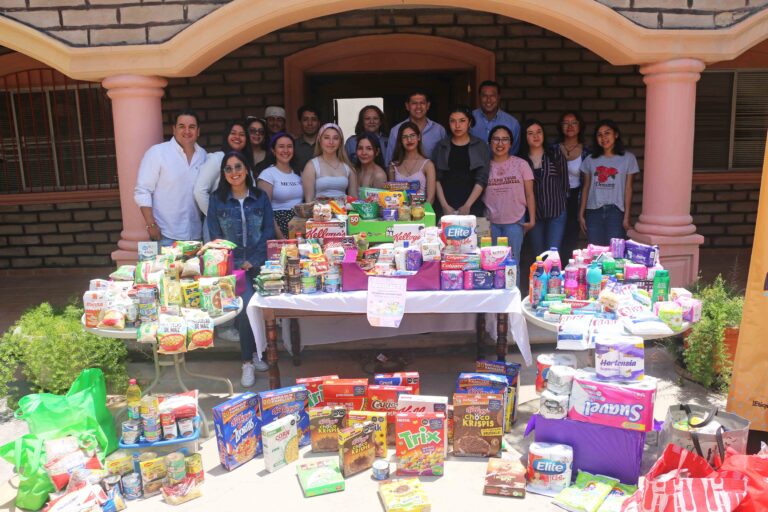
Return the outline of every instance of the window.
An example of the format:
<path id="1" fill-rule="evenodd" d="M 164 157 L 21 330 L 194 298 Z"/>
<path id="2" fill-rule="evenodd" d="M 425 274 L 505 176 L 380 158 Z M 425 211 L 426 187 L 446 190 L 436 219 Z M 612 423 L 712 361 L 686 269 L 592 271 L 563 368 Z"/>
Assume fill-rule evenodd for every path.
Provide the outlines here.
<path id="1" fill-rule="evenodd" d="M 768 123 L 768 71 L 740 71 L 716 71 L 703 73 L 697 85 L 697 97 L 694 148 L 694 169 L 704 171 L 751 170 L 762 168 Z"/>
<path id="2" fill-rule="evenodd" d="M 99 84 L 72 80 L 52 69 L 41 69 L 20 72 L 0 77 L 0 193 L 5 194 L 117 188 L 117 176 L 113 129 L 110 101 Z"/>

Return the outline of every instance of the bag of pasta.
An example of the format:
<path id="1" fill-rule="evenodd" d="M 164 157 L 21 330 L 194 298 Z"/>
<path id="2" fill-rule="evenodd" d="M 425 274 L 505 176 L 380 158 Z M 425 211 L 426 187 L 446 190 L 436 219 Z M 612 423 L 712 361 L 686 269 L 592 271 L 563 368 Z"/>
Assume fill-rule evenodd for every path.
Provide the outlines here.
<path id="1" fill-rule="evenodd" d="M 201 348 L 209 348 L 213 347 L 214 339 L 214 326 L 213 321 L 207 312 L 199 310 L 185 310 L 184 315 L 186 320 L 187 330 L 187 338 L 188 342 L 187 349 L 189 351 Z"/>
<path id="2" fill-rule="evenodd" d="M 161 314 L 159 318 L 157 334 L 158 346 L 159 344 L 158 353 L 169 354 L 181 353 L 186 351 L 186 343 L 187 333 L 186 322 L 183 316 L 167 315 Z"/>

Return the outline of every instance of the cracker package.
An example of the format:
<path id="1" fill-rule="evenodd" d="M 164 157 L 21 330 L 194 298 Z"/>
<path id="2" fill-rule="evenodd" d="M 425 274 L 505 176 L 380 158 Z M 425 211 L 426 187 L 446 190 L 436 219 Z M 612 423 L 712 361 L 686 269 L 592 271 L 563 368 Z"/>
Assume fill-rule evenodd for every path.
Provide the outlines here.
<path id="1" fill-rule="evenodd" d="M 449 436 L 452 429 L 452 413 L 449 417 L 449 412 L 448 397 L 441 396 L 417 395 L 401 394 L 398 400 L 397 408 L 399 413 L 414 413 L 418 412 L 441 413 L 446 416 L 445 429 L 446 429 L 445 436 L 446 441 L 445 448 L 445 454 L 447 457 L 447 451 L 450 438 Z"/>
<path id="2" fill-rule="evenodd" d="M 338 441 L 339 457 L 342 473 L 345 478 L 358 473 L 372 467 L 375 458 L 374 425 L 370 422 L 365 422 L 354 426 L 347 427 L 339 431 L 338 436 Z"/>
<path id="3" fill-rule="evenodd" d="M 299 450 L 299 435 L 297 429 L 297 421 L 296 416 L 291 415 L 279 418 L 270 423 L 266 424 L 262 427 L 262 438 L 265 467 L 269 472 L 273 472 L 285 466 L 294 461 L 298 460 Z"/>
<path id="4" fill-rule="evenodd" d="M 420 376 L 418 372 L 397 372 L 393 373 L 374 374 L 374 384 L 379 385 L 389 385 L 402 386 L 407 385 L 413 387 L 413 394 L 420 394 Z"/>
<path id="5" fill-rule="evenodd" d="M 387 454 L 387 437 L 389 429 L 386 412 L 366 411 L 350 411 L 347 415 L 347 426 L 353 426 L 358 423 L 369 421 L 374 424 L 374 433 L 375 453 L 377 458 L 386 458 Z"/>
<path id="6" fill-rule="evenodd" d="M 325 406 L 323 407 L 313 407 L 308 410 L 311 444 L 313 452 L 336 452 L 338 449 L 338 431 L 346 426 L 347 409 L 342 406 Z"/>
<path id="7" fill-rule="evenodd" d="M 498 458 L 489 458 L 485 477 L 484 494 L 523 498 L 525 497 L 526 475 L 526 468 L 520 461 Z"/>
<path id="8" fill-rule="evenodd" d="M 442 476 L 444 472 L 444 466 L 446 447 L 446 419 L 443 413 L 398 413 L 396 419 L 396 441 L 397 475 L 432 476 Z"/>
<path id="9" fill-rule="evenodd" d="M 180 281 L 180 285 L 184 306 L 188 308 L 201 308 L 201 298 L 199 285 L 197 281 L 189 279 L 183 279 Z"/>
<path id="10" fill-rule="evenodd" d="M 335 380 L 339 379 L 338 375 L 329 375 L 327 376 L 309 377 L 296 379 L 296 384 L 305 386 L 308 392 L 307 401 L 305 405 L 305 409 L 312 407 L 324 406 L 325 405 L 322 383 L 327 380 Z"/>
<path id="11" fill-rule="evenodd" d="M 368 385 L 368 379 L 335 379 L 326 381 L 322 384 L 323 388 L 323 397 L 326 405 L 340 405 L 352 410 L 364 410 Z"/>
<path id="12" fill-rule="evenodd" d="M 345 482 L 340 470 L 338 459 L 333 459 L 324 459 L 306 462 L 299 464 L 297 468 L 297 474 L 305 497 L 311 497 L 345 490 Z"/>
<path id="13" fill-rule="evenodd" d="M 220 462 L 223 467 L 230 471 L 250 460 L 262 452 L 261 431 L 262 422 L 259 416 L 259 403 L 258 396 L 251 392 L 246 392 L 213 408 L 213 420 Z"/>
<path id="14" fill-rule="evenodd" d="M 459 456 L 479 456 L 488 457 L 497 456 L 501 448 L 503 429 L 504 409 L 503 394 L 472 394 L 456 393 L 453 398 L 454 414 L 453 454 Z"/>
<path id="15" fill-rule="evenodd" d="M 302 385 L 297 385 L 259 393 L 261 417 L 264 425 L 270 423 L 279 418 L 291 415 L 295 415 L 298 421 L 297 427 L 299 432 L 300 442 L 300 446 L 305 446 L 310 444 L 309 418 L 305 409 L 304 405 L 307 399 L 307 389 Z"/>
<path id="16" fill-rule="evenodd" d="M 160 314 L 157 333 L 158 346 L 158 353 L 169 354 L 181 353 L 186 351 L 187 328 L 185 318 L 180 316 Z"/>
<path id="17" fill-rule="evenodd" d="M 387 441 L 389 445 L 395 445 L 395 418 L 398 411 L 398 400 L 401 395 L 406 394 L 413 394 L 413 386 L 387 385 L 372 385 L 368 387 L 366 403 L 366 409 L 373 411 L 382 411 L 387 413 L 387 420 L 388 426 L 387 431 L 388 437 Z"/>
<path id="18" fill-rule="evenodd" d="M 431 512 L 431 505 L 419 479 L 417 478 L 405 478 L 407 479 L 390 480 L 380 483 L 378 492 L 386 512 Z"/>
<path id="19" fill-rule="evenodd" d="M 486 360 L 478 360 L 476 363 L 476 372 L 503 375 L 507 378 L 507 382 L 505 412 L 505 432 L 510 432 L 512 426 L 517 418 L 517 412 L 519 389 L 520 386 L 519 379 L 521 367 L 520 363 Z"/>

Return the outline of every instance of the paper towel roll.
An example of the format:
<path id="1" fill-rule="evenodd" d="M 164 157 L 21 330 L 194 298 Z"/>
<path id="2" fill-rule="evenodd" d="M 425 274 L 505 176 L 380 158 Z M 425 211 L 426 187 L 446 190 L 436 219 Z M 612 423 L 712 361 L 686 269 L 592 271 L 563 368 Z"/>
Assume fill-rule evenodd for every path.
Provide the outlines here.
<path id="1" fill-rule="evenodd" d="M 553 496 L 570 485 L 573 460 L 573 450 L 571 446 L 559 444 L 533 442 L 529 447 L 528 460 L 528 473 L 529 481 L 526 489 L 530 492 L 549 496 Z"/>
<path id="2" fill-rule="evenodd" d="M 571 389 L 574 376 L 576 372 L 575 368 L 562 365 L 555 365 L 550 367 L 547 376 L 547 389 L 555 394 L 562 395 L 568 395 L 571 393 Z"/>
<path id="3" fill-rule="evenodd" d="M 545 418 L 550 419 L 562 419 L 566 417 L 568 410 L 569 398 L 569 394 L 557 394 L 547 389 L 542 392 L 540 399 L 540 403 L 539 414 Z M 572 383 L 572 379 L 568 384 Z"/>

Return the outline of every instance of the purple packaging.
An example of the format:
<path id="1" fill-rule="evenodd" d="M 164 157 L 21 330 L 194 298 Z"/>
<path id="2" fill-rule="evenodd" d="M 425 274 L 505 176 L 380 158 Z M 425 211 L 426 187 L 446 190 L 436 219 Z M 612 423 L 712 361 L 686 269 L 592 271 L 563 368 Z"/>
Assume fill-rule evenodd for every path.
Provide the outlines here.
<path id="1" fill-rule="evenodd" d="M 658 246 L 652 246 L 633 241 L 634 240 L 625 240 L 625 258 L 630 260 L 635 263 L 641 264 L 647 267 L 655 266 L 658 256 Z"/>
<path id="2" fill-rule="evenodd" d="M 381 208 L 381 214 L 383 221 L 397 221 L 399 217 L 399 212 L 398 208 Z"/>
<path id="3" fill-rule="evenodd" d="M 421 250 L 417 249 L 409 249 L 406 253 L 406 271 L 417 271 L 421 268 L 423 261 Z"/>
<path id="4" fill-rule="evenodd" d="M 675 302 L 680 305 L 683 311 L 682 316 L 682 320 L 689 322 L 697 322 L 701 320 L 702 303 L 697 299 L 683 296 L 677 298 Z"/>
<path id="5" fill-rule="evenodd" d="M 494 278 L 494 283 L 493 285 L 494 289 L 504 289 L 506 284 L 506 273 L 505 269 L 500 269 L 495 271 Z"/>
<path id="6" fill-rule="evenodd" d="M 464 272 L 461 270 L 445 270 L 441 272 L 441 290 L 459 290 L 463 289 L 464 280 L 463 276 Z"/>
<path id="7" fill-rule="evenodd" d="M 642 338 L 637 336 L 617 336 L 613 337 L 597 338 L 595 344 L 595 363 L 596 377 L 602 381 L 618 381 L 622 382 L 643 380 L 644 376 L 644 342 Z"/>
<path id="8" fill-rule="evenodd" d="M 482 289 L 484 290 L 493 289 L 495 276 L 495 272 L 479 270 L 469 270 L 464 272 L 464 289 L 468 290 L 477 289 Z"/>
<path id="9" fill-rule="evenodd" d="M 610 241 L 610 245 L 612 256 L 616 259 L 623 259 L 625 255 L 625 240 L 622 238 L 611 238 Z"/>

